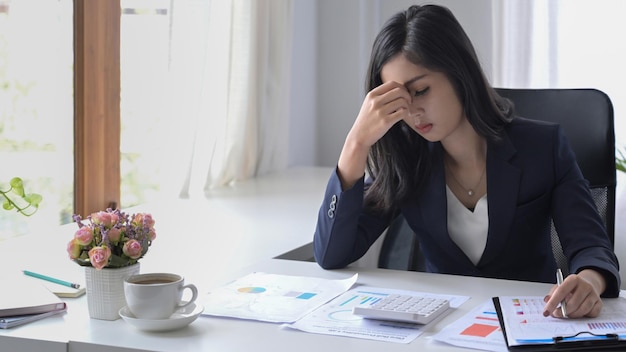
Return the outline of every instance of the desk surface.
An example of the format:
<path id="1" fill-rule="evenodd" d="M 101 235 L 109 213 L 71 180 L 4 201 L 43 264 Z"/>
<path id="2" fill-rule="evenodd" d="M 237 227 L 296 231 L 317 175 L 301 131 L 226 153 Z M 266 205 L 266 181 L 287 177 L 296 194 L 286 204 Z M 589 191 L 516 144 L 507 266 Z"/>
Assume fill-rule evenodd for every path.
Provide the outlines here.
<path id="1" fill-rule="evenodd" d="M 208 199 L 174 200 L 144 206 L 133 210 L 151 212 L 156 220 L 157 238 L 147 255 L 141 261 L 141 272 L 169 271 L 182 274 L 203 292 L 254 271 L 331 278 L 345 278 L 359 271 L 359 283 L 373 286 L 466 295 L 472 298 L 408 345 L 343 337 L 312 334 L 281 328 L 276 324 L 203 316 L 183 330 L 163 333 L 148 333 L 137 330 L 120 319 L 112 322 L 89 319 L 86 296 L 66 300 L 69 313 L 9 330 L 0 330 L 0 351 L 176 351 L 247 351 L 251 350 L 300 351 L 348 350 L 361 351 L 410 351 L 429 350 L 450 351 L 456 348 L 431 341 L 428 337 L 494 295 L 545 295 L 550 287 L 544 284 L 353 267 L 341 270 L 327 271 L 320 268 L 317 263 L 269 259 L 311 242 L 314 230 L 316 217 L 331 168 L 299 168 L 278 174 L 265 176 L 236 186 L 212 191 Z M 20 275 L 23 269 L 38 271 L 73 281 L 84 277 L 83 269 L 66 258 L 65 248 L 76 228 L 75 223 L 41 233 L 0 242 L 0 276 Z"/>
<path id="2" fill-rule="evenodd" d="M 178 331 L 159 333 L 149 333 L 136 330 L 121 319 L 113 322 L 90 319 L 86 309 L 86 297 L 68 301 L 68 314 L 51 318 L 12 330 L 0 331 L 0 345 L 4 347 L 8 337 L 29 339 L 31 343 L 38 342 L 69 341 L 69 351 L 102 351 L 105 345 L 107 351 L 248 351 L 252 350 L 299 351 L 349 350 L 360 351 L 419 351 L 423 350 L 444 351 L 457 350 L 451 346 L 432 341 L 429 337 L 451 322 L 466 314 L 470 309 L 495 295 L 542 295 L 546 293 L 550 285 L 545 284 L 399 271 L 380 269 L 359 269 L 359 284 L 431 292 L 469 295 L 471 299 L 408 345 L 343 337 L 314 334 L 280 328 L 279 324 L 224 318 L 202 316 L 188 327 Z M 321 277 L 337 279 L 350 277 L 356 271 L 350 268 L 339 270 L 327 271 L 320 268 L 317 263 L 272 259 L 255 264 L 248 268 L 241 268 L 231 272 L 233 279 L 254 271 L 261 271 L 282 274 Z"/>
<path id="3" fill-rule="evenodd" d="M 333 169 L 318 167 L 300 167 L 262 176 L 230 186 L 210 190 L 206 198 L 196 199 L 168 199 L 127 210 L 128 214 L 141 211 L 151 212 L 156 221 L 157 237 L 145 258 L 141 262 L 141 272 L 176 272 L 184 275 L 187 281 L 195 283 L 203 293 L 217 283 L 223 283 L 231 278 L 231 270 L 237 270 L 262 260 L 274 257 L 311 242 L 315 227 L 316 217 L 327 181 Z M 0 242 L 0 278 L 21 275 L 21 270 L 30 270 L 79 282 L 84 281 L 84 269 L 67 259 L 66 247 L 77 227 L 74 223 L 58 227 L 51 227 L 47 233 L 34 233 Z M 99 336 L 98 329 L 108 329 L 109 325 L 124 323 L 121 319 L 113 324 L 87 319 L 86 297 L 68 301 L 68 314 L 14 329 L 0 331 L 0 352 L 22 350 L 67 351 L 67 341 L 90 342 L 90 335 Z M 105 344 L 115 342 L 124 346 L 126 339 L 135 340 L 138 336 L 131 326 L 122 324 L 122 332 L 127 332 L 98 342 Z M 171 345 L 164 350 L 172 350 Z"/>

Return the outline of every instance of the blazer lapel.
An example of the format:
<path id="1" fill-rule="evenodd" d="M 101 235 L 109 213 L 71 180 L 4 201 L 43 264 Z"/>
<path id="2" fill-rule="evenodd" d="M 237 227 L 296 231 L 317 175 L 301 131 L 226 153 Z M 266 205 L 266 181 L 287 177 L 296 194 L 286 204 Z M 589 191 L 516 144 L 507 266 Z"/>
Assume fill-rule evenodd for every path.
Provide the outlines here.
<path id="1" fill-rule="evenodd" d="M 480 268 L 496 258 L 507 241 L 515 214 L 516 208 L 518 191 L 520 186 L 521 170 L 517 167 L 508 161 L 515 155 L 516 151 L 506 133 L 503 133 L 503 140 L 498 143 L 489 143 L 487 155 L 487 183 L 488 187 L 487 191 L 488 203 L 489 225 L 488 236 L 485 250 L 477 266 Z"/>
<path id="2" fill-rule="evenodd" d="M 449 236 L 447 224 L 447 203 L 445 177 L 445 173 L 443 161 L 443 152 L 441 144 L 437 143 L 433 143 L 431 147 L 433 151 L 433 165 L 431 181 L 425 190 L 418 204 L 423 219 L 430 222 L 430 226 L 431 230 L 426 233 L 428 236 L 453 258 L 463 258 L 467 265 L 473 266 L 470 260 L 460 248 Z"/>

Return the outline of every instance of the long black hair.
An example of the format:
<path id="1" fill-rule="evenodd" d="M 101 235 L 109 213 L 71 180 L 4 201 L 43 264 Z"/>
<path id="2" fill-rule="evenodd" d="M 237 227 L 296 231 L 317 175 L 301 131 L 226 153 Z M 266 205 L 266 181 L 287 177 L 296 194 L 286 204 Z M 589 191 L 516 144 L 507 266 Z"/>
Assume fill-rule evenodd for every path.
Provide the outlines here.
<path id="1" fill-rule="evenodd" d="M 376 37 L 373 47 L 366 82 L 366 92 L 382 84 L 381 73 L 382 67 L 392 58 L 402 53 L 411 63 L 422 65 L 429 70 L 444 73 L 451 83 L 459 99 L 469 122 L 478 134 L 490 141 L 498 141 L 503 128 L 512 119 L 512 104 L 507 100 L 500 97 L 490 85 L 483 71 L 470 39 L 449 9 L 435 5 L 414 5 L 390 18 Z M 365 191 L 365 205 L 375 211 L 387 211 L 392 210 L 401 203 L 420 194 L 431 173 L 432 164 L 427 141 L 408 126 L 402 120 L 395 125 L 378 141 L 371 147 L 366 170 L 373 179 L 373 183 Z"/>

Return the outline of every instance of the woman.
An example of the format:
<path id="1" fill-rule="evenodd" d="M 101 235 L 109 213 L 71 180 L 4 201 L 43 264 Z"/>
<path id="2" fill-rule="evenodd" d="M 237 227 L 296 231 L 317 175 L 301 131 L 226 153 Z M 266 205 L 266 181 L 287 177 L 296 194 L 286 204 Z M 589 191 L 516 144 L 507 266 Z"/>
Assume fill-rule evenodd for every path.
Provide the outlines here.
<path id="1" fill-rule="evenodd" d="M 556 125 L 514 117 L 511 103 L 498 96 L 485 77 L 469 38 L 450 11 L 438 5 L 414 6 L 390 18 L 374 42 L 367 81 L 368 91 L 358 115 L 346 138 L 335 172 L 331 175 L 319 214 L 314 240 L 315 259 L 326 269 L 345 267 L 362 256 L 398 214 L 402 213 L 416 234 L 430 272 L 547 282 L 554 282 L 556 269 L 550 241 L 550 217 L 554 221 L 573 273 L 559 287 L 554 286 L 545 298 L 544 315 L 563 316 L 557 305 L 565 299 L 568 317 L 598 316 L 602 306 L 601 296 L 614 297 L 619 294 L 620 280 L 617 262 L 603 224 L 562 130 Z"/>

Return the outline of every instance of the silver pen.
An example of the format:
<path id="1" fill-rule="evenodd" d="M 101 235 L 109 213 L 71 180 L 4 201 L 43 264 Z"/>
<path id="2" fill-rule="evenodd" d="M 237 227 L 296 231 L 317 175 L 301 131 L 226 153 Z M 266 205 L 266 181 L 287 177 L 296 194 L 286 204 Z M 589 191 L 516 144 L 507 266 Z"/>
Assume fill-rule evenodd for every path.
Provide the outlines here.
<path id="1" fill-rule="evenodd" d="M 563 276 L 562 272 L 560 268 L 558 268 L 556 274 L 557 286 L 560 286 L 563 282 Z M 563 317 L 567 318 L 566 303 L 564 298 L 560 306 Z"/>

